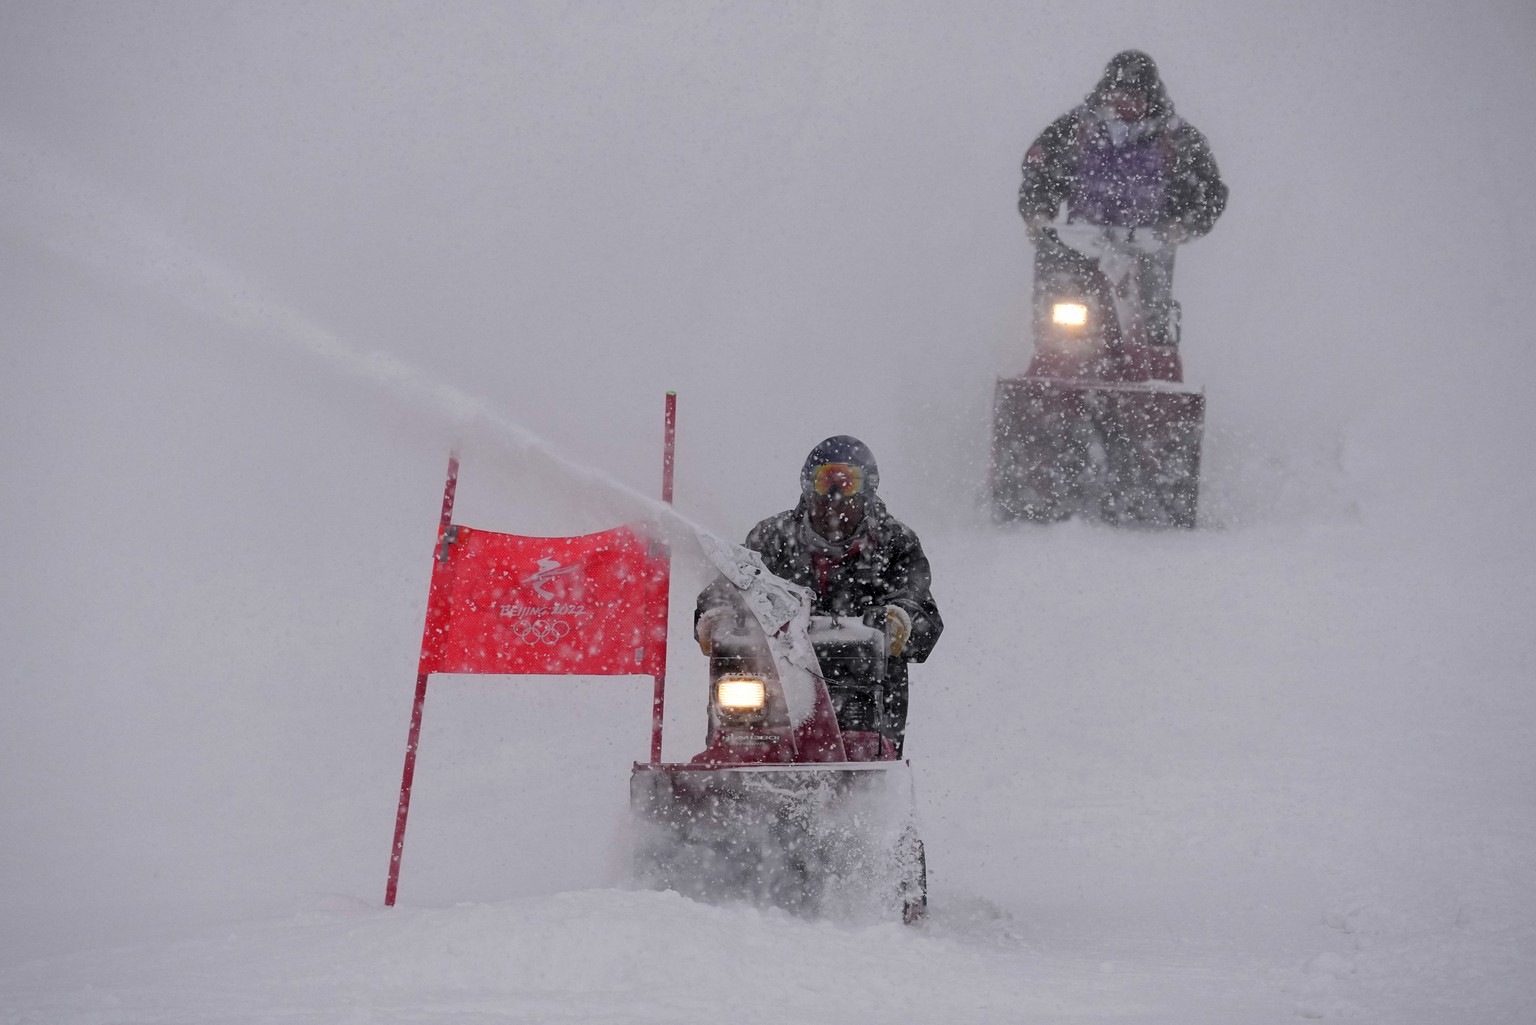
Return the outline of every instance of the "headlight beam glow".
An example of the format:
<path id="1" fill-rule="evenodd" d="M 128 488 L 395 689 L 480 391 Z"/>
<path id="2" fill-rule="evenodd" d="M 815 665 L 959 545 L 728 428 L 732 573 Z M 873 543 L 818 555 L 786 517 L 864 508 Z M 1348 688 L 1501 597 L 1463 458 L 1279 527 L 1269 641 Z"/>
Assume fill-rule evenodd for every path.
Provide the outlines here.
<path id="1" fill-rule="evenodd" d="M 1088 320 L 1088 310 L 1085 304 L 1069 302 L 1059 302 L 1052 305 L 1052 320 L 1054 324 L 1069 327 L 1081 327 L 1086 325 Z"/>
<path id="2" fill-rule="evenodd" d="M 735 678 L 728 677 L 718 680 L 716 684 L 716 699 L 722 710 L 734 712 L 753 712 L 763 708 L 766 700 L 766 688 L 763 680 L 749 677 Z"/>

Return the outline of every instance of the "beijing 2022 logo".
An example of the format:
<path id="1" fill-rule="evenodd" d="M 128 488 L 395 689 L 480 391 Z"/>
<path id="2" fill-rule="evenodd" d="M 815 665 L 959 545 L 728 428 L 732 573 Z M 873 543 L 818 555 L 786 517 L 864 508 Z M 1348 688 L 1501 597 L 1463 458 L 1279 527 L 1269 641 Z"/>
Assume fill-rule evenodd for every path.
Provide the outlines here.
<path id="1" fill-rule="evenodd" d="M 521 643 L 555 645 L 569 635 L 576 626 L 575 619 L 590 615 L 585 603 L 565 600 L 569 578 L 581 568 L 577 565 L 563 565 L 556 559 L 547 557 L 537 560 L 537 571 L 519 581 L 541 599 L 537 603 L 519 602 L 504 604 L 498 610 L 498 617 L 512 620 L 511 630 Z"/>

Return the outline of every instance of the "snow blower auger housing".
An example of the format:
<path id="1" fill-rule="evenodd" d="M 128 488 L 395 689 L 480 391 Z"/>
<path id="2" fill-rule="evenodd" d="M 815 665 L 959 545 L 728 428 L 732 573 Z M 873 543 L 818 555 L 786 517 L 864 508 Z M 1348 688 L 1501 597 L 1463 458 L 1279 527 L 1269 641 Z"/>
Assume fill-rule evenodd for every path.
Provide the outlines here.
<path id="1" fill-rule="evenodd" d="M 710 659 L 709 729 L 706 748 L 687 763 L 634 765 L 630 797 L 640 835 L 635 868 L 641 881 L 707 901 L 739 900 L 820 914 L 918 921 L 926 912 L 926 865 L 915 822 L 910 764 L 897 756 L 883 708 L 887 642 L 881 608 L 859 619 L 807 616 L 803 610 L 771 637 L 743 610 L 732 630 L 716 632 Z"/>
<path id="2" fill-rule="evenodd" d="M 1141 280 L 1160 266 L 1171 276 L 1172 248 L 1147 230 L 1063 224 L 1047 230 L 1039 241 L 1042 270 L 1037 273 L 1033 319 L 1034 355 L 1024 375 L 998 378 L 994 396 L 990 489 L 995 519 L 1054 521 L 1076 516 L 1112 523 L 1188 527 L 1196 526 L 1205 401 L 1202 389 L 1185 384 L 1179 350 L 1180 308 L 1165 291 Z"/>

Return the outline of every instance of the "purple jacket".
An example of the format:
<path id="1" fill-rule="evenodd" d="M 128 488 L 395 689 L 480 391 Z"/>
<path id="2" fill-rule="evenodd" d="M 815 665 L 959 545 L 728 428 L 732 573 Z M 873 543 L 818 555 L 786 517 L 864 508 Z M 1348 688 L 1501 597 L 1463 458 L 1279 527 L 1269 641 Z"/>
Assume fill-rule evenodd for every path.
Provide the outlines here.
<path id="1" fill-rule="evenodd" d="M 1096 104 L 1085 103 L 1057 119 L 1038 137 L 1025 156 L 1018 204 L 1021 215 L 1055 217 L 1064 203 L 1073 218 L 1097 224 L 1131 226 L 1181 225 L 1193 237 L 1207 233 L 1225 208 L 1228 192 L 1203 134 L 1172 112 L 1171 103 L 1150 119 L 1132 124 L 1104 119 Z"/>

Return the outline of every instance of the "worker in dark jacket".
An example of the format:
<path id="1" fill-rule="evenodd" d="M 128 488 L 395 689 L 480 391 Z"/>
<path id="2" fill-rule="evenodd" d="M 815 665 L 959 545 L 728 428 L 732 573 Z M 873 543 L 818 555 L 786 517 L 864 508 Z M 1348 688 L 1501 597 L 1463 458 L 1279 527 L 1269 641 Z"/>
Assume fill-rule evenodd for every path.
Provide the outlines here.
<path id="1" fill-rule="evenodd" d="M 1143 257 L 1140 273 L 1143 299 L 1157 331 L 1150 342 L 1172 344 L 1177 334 L 1168 327 L 1174 247 L 1209 232 L 1225 207 L 1228 194 L 1206 139 L 1195 127 L 1177 115 L 1153 59 L 1142 51 L 1126 50 L 1111 58 L 1099 83 L 1082 104 L 1056 119 L 1035 141 L 1025 155 L 1018 207 L 1036 249 L 1035 274 L 1037 287 L 1061 262 L 1060 244 L 1045 230 L 1065 205 L 1067 221 L 1117 228 L 1147 229 L 1168 246 Z"/>
<path id="2" fill-rule="evenodd" d="M 900 754 L 903 743 L 908 702 L 907 662 L 924 662 L 939 637 L 943 624 L 930 590 L 931 571 L 917 534 L 890 514 L 876 493 L 880 476 L 873 454 L 859 439 L 837 435 L 818 444 L 808 456 L 801 473 L 801 497 L 795 507 L 759 522 L 748 535 L 744 546 L 760 554 L 768 572 L 810 590 L 813 614 L 860 617 L 866 609 L 883 607 L 890 650 L 886 702 L 887 717 L 894 725 L 892 740 Z M 731 586 L 720 579 L 700 593 L 695 614 L 695 635 L 706 655 L 710 652 L 714 630 L 733 617 Z"/>

